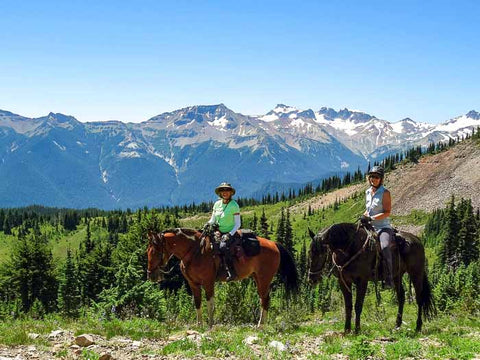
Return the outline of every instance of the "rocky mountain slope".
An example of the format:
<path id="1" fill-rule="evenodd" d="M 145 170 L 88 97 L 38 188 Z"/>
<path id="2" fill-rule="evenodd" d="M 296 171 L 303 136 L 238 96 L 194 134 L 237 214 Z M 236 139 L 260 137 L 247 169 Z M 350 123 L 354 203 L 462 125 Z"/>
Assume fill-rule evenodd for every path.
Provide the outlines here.
<path id="1" fill-rule="evenodd" d="M 443 208 L 453 195 L 457 199 L 463 198 L 472 200 L 472 205 L 476 208 L 480 208 L 480 141 L 468 139 L 441 153 L 423 156 L 417 163 L 409 163 L 400 165 L 386 175 L 385 184 L 392 194 L 393 215 L 407 215 L 413 210 L 422 210 L 428 212 L 438 208 Z M 356 193 L 363 193 L 368 186 L 367 182 L 363 184 L 357 184 L 330 192 L 326 194 L 314 197 L 293 207 L 292 211 L 303 212 L 310 206 L 314 209 L 325 207 L 331 205 L 338 199 L 345 199 L 352 196 Z"/>

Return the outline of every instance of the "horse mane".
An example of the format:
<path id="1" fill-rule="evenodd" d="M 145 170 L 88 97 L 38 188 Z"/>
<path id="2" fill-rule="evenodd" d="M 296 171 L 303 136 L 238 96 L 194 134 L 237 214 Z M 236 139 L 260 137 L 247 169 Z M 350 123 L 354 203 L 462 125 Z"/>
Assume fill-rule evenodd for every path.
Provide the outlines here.
<path id="1" fill-rule="evenodd" d="M 189 237 L 195 237 L 198 231 L 194 229 L 188 228 L 172 228 L 163 231 L 164 235 L 166 233 L 173 233 L 178 236 L 181 232 Z M 195 242 L 196 241 L 199 239 L 195 238 Z"/>
<path id="2" fill-rule="evenodd" d="M 331 226 L 328 230 L 326 235 L 328 236 L 327 240 L 330 245 L 334 248 L 342 248 L 349 244 L 350 242 L 354 240 L 354 235 L 356 231 L 356 225 L 351 223 L 338 223 L 340 224 L 335 224 Z"/>

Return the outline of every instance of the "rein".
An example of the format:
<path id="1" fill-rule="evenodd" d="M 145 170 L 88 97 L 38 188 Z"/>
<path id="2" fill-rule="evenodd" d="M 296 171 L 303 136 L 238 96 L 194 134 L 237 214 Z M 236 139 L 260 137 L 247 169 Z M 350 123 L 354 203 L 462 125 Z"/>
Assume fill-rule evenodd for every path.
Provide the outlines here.
<path id="1" fill-rule="evenodd" d="M 201 249 L 201 247 L 198 247 L 198 248 L 194 246 L 186 252 L 183 256 L 179 257 L 179 259 L 184 265 L 186 267 L 188 266 L 194 257 Z M 160 242 L 161 252 L 162 254 L 166 252 L 166 241 L 164 236 L 165 232 L 162 232 L 160 236 Z M 166 274 L 170 274 L 176 266 L 176 264 L 175 264 L 167 271 L 163 270 L 160 266 L 158 269 L 161 273 Z M 168 259 L 167 264 L 173 256 L 174 256 L 173 251 L 172 253 Z M 200 238 L 202 241 L 203 234 L 202 232 L 202 237 Z M 151 272 L 147 270 L 147 273 L 151 273 Z M 174 234 L 177 235 L 178 237 L 178 234 Z"/>
<path id="2" fill-rule="evenodd" d="M 350 293 L 352 293 L 351 289 L 348 287 L 343 276 L 343 269 L 347 267 L 350 264 L 364 252 L 372 237 L 371 233 L 367 230 L 367 237 L 363 245 L 360 250 L 355 253 L 347 262 L 342 265 L 338 265 L 336 261 L 337 254 L 334 250 L 330 249 L 331 252 L 332 250 L 332 262 L 339 272 L 339 277 L 347 290 Z M 345 254 L 344 250 L 338 249 L 341 253 Z M 331 271 L 332 271 L 334 267 L 333 266 Z"/>

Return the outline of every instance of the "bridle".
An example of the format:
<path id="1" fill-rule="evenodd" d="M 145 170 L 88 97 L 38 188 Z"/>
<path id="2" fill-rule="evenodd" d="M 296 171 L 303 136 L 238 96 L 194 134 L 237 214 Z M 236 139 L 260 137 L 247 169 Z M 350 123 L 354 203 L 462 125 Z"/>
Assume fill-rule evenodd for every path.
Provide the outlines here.
<path id="1" fill-rule="evenodd" d="M 163 231 L 159 237 L 158 234 L 153 234 L 153 240 L 151 241 L 151 245 L 153 245 L 156 249 L 160 246 L 159 254 L 162 258 L 162 262 L 163 260 L 163 256 L 166 251 L 166 243 Z M 169 257 L 167 261 L 166 260 L 165 265 L 161 266 L 159 262 L 159 264 L 155 269 L 151 271 L 147 269 L 147 275 L 149 275 L 154 272 L 158 270 L 159 271 L 163 274 L 168 274 L 174 269 L 174 265 L 170 270 L 166 271 L 162 269 L 166 266 L 173 255 L 173 252 Z M 160 239 L 160 241 L 156 241 L 158 236 Z"/>
<path id="2" fill-rule="evenodd" d="M 317 241 L 319 246 L 323 248 L 326 248 L 327 253 L 325 256 L 325 260 L 319 270 L 315 271 L 308 270 L 308 275 L 317 275 L 323 272 L 325 264 L 326 264 L 326 260 L 328 256 L 328 251 L 331 251 L 329 245 L 322 242 L 318 240 L 314 239 L 313 240 L 313 241 Z M 331 273 L 331 270 L 330 271 Z"/>
<path id="3" fill-rule="evenodd" d="M 372 238 L 373 234 L 369 231 L 365 229 L 367 236 L 365 241 L 362 247 L 343 264 L 339 265 L 337 262 L 337 252 L 338 252 L 346 256 L 348 256 L 349 251 L 348 251 L 354 242 L 352 240 L 345 249 L 332 249 L 330 243 L 319 242 L 320 247 L 326 247 L 332 255 L 332 261 L 333 265 L 329 272 L 330 275 L 335 267 L 338 269 L 339 275 L 340 280 L 342 281 L 346 289 L 351 293 L 350 289 L 347 285 L 343 276 L 343 270 L 350 264 L 360 256 L 366 249 Z M 326 261 L 321 267 L 320 270 L 312 272 L 309 269 L 309 275 L 316 275 L 322 272 Z M 327 252 L 326 257 L 329 256 Z M 359 226 L 356 230 L 358 231 Z"/>

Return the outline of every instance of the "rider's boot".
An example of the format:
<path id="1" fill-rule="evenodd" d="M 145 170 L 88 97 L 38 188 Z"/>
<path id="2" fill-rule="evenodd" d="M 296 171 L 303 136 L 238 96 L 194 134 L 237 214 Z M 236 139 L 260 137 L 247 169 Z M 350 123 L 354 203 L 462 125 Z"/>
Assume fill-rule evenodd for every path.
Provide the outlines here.
<path id="1" fill-rule="evenodd" d="M 384 273 L 384 287 L 385 289 L 389 289 L 393 288 L 394 285 L 393 280 L 393 273 L 392 256 L 390 247 L 385 247 L 387 248 L 382 249 Z"/>
<path id="2" fill-rule="evenodd" d="M 229 282 L 237 279 L 237 276 L 233 262 L 233 259 L 231 254 L 227 251 L 227 252 L 225 255 L 225 262 L 226 268 L 228 275 L 226 279 L 227 282 Z"/>

